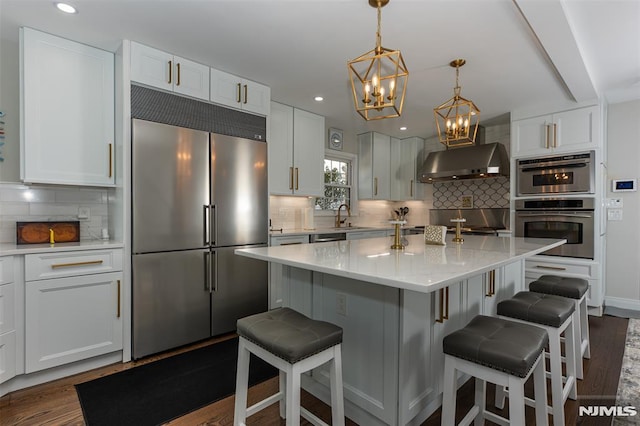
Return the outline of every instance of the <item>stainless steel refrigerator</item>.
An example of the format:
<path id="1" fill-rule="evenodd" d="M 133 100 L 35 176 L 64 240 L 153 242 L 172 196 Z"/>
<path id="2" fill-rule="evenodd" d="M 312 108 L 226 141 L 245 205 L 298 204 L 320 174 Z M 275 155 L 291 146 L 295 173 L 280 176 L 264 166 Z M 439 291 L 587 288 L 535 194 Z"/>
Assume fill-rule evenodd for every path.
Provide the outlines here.
<path id="1" fill-rule="evenodd" d="M 267 263 L 233 255 L 236 248 L 266 246 L 268 228 L 266 143 L 134 119 L 132 125 L 132 213 L 133 357 L 137 358 L 235 330 L 237 318 L 267 310 L 268 300 Z"/>

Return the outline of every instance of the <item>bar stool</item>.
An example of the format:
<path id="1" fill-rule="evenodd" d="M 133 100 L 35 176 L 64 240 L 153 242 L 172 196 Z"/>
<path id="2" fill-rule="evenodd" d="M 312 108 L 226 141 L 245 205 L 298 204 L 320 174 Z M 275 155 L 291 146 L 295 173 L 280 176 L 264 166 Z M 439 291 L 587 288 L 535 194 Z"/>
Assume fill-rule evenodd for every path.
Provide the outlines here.
<path id="1" fill-rule="evenodd" d="M 564 425 L 564 403 L 569 396 L 573 400 L 577 399 L 576 382 L 575 351 L 575 325 L 573 320 L 574 316 L 575 306 L 573 302 L 563 297 L 526 291 L 518 293 L 511 298 L 498 303 L 497 308 L 498 316 L 535 325 L 544 329 L 548 332 L 552 405 L 547 408 L 553 417 L 554 426 Z M 561 335 L 564 331 L 565 335 L 565 346 L 566 376 L 563 377 L 562 366 Z M 496 407 L 502 407 L 504 403 L 504 388 L 496 388 Z M 531 404 L 531 400 L 526 401 Z"/>
<path id="2" fill-rule="evenodd" d="M 300 406 L 300 396 L 301 374 L 330 361 L 330 377 L 332 420 L 333 425 L 344 426 L 344 409 L 342 375 L 341 346 L 343 332 L 341 328 L 328 322 L 313 320 L 289 308 L 278 308 L 273 310 L 246 317 L 237 321 L 237 332 L 239 336 L 239 345 L 234 416 L 234 426 L 245 426 L 246 418 L 276 402 L 280 403 L 280 416 L 286 419 L 286 426 L 299 426 L 301 415 L 313 424 L 327 426 L 327 424 L 304 408 Z M 250 356 L 251 353 L 279 369 L 279 392 L 247 408 L 247 392 Z"/>
<path id="3" fill-rule="evenodd" d="M 529 290 L 539 293 L 550 294 L 569 298 L 574 300 L 575 306 L 576 338 L 576 347 L 580 349 L 576 354 L 576 374 L 578 379 L 583 379 L 583 369 L 582 358 L 590 359 L 590 347 L 588 318 L 587 295 L 589 286 L 587 280 L 578 278 L 563 277 L 554 275 L 544 275 L 529 285 Z"/>
<path id="4" fill-rule="evenodd" d="M 548 335 L 544 330 L 538 327 L 494 317 L 478 315 L 471 320 L 468 325 L 446 336 L 443 341 L 445 360 L 442 415 L 441 425 L 446 426 L 455 425 L 457 371 L 475 376 L 475 404 L 460 423 L 468 426 L 472 422 L 482 425 L 485 419 L 500 424 L 512 424 L 518 426 L 525 424 L 525 407 L 524 384 L 533 373 L 534 383 L 536 425 L 548 425 L 546 404 L 547 398 L 546 388 L 544 348 L 548 342 Z M 509 420 L 486 410 L 486 381 L 499 385 L 508 387 L 510 392 L 509 405 Z"/>

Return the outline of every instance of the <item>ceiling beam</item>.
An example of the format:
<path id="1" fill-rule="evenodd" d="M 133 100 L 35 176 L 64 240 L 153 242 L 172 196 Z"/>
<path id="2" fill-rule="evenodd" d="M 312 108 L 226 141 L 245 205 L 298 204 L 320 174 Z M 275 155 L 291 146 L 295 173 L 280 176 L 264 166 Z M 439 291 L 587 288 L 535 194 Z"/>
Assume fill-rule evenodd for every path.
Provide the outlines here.
<path id="1" fill-rule="evenodd" d="M 522 15 L 529 25 L 544 52 L 558 76 L 576 102 L 587 101 L 599 98 L 598 93 L 594 86 L 570 25 L 562 0 L 513 0 Z"/>

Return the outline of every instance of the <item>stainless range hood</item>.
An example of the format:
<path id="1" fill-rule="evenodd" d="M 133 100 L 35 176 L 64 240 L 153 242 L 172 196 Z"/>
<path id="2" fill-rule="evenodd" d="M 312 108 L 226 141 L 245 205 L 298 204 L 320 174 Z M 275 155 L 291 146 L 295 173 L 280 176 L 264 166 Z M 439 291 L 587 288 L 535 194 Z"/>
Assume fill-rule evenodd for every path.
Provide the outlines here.
<path id="1" fill-rule="evenodd" d="M 439 181 L 445 181 L 482 178 L 509 175 L 509 159 L 504 145 L 497 142 L 441 151 L 437 151 L 429 153 L 420 171 L 420 181 L 424 183 L 431 183 Z"/>

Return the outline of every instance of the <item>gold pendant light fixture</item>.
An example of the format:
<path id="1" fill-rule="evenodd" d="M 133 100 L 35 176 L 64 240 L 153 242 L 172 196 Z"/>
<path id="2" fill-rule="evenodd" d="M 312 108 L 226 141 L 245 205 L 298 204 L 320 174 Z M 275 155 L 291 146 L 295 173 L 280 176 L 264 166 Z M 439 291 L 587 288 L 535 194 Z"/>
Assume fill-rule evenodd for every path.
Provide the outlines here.
<path id="1" fill-rule="evenodd" d="M 455 147 L 475 144 L 476 133 L 478 128 L 480 111 L 473 102 L 460 96 L 459 75 L 459 69 L 467 62 L 463 59 L 456 59 L 450 63 L 450 66 L 456 68 L 456 85 L 454 89 L 454 96 L 444 103 L 434 109 L 434 115 L 440 142 L 448 147 Z"/>
<path id="2" fill-rule="evenodd" d="M 348 62 L 348 66 L 355 109 L 366 121 L 397 117 L 401 115 L 405 97 L 408 77 L 409 73 L 399 50 L 393 50 L 382 47 L 380 30 L 381 24 L 381 8 L 388 4 L 389 0 L 369 0 L 369 5 L 376 8 L 378 23 L 376 37 L 376 48 Z"/>

